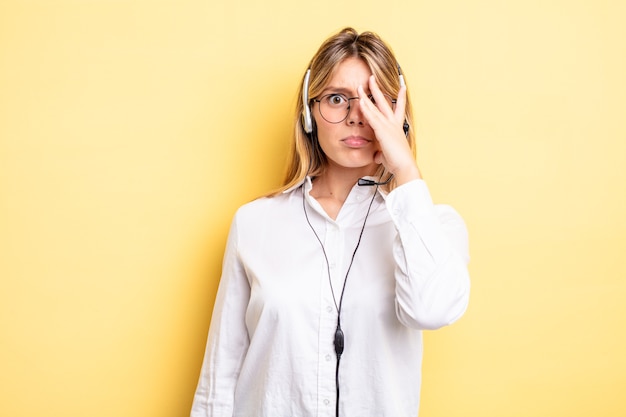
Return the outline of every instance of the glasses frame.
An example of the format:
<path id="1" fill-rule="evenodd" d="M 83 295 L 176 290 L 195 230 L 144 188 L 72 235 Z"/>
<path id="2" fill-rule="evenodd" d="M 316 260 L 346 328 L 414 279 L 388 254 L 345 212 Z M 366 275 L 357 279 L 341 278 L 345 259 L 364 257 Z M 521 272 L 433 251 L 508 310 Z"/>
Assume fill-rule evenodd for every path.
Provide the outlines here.
<path id="1" fill-rule="evenodd" d="M 341 93 L 329 93 L 322 96 L 318 99 L 313 97 L 312 101 L 319 103 L 318 110 L 322 118 L 327 122 L 333 124 L 337 124 L 342 122 L 346 120 L 349 116 L 351 109 L 351 101 L 360 99 L 360 97 L 348 97 Z M 348 104 L 347 107 L 345 116 L 341 120 L 337 121 L 331 121 L 326 118 L 323 113 L 321 109 L 321 101 L 331 96 L 339 96 L 343 97 Z M 393 110 L 395 107 L 397 100 L 388 95 L 384 94 L 389 100 Z M 371 101 L 375 103 L 373 96 L 371 94 L 367 96 Z"/>

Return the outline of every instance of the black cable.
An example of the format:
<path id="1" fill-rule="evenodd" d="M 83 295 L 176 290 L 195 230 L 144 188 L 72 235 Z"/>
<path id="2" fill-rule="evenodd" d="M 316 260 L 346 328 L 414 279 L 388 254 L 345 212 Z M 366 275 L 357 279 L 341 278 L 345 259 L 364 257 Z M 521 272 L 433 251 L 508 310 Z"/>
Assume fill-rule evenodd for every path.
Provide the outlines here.
<path id="1" fill-rule="evenodd" d="M 339 380 L 339 367 L 341 355 L 337 355 L 336 374 L 335 382 L 336 386 L 336 417 L 339 417 L 339 399 L 340 395 Z"/>
<path id="2" fill-rule="evenodd" d="M 337 357 L 336 370 L 336 417 L 339 417 L 339 399 L 340 395 L 339 382 L 339 367 L 341 356 L 343 352 L 345 344 L 344 334 L 341 328 L 341 309 L 347 281 L 349 273 L 353 264 L 357 251 L 360 245 L 366 224 L 369 215 L 378 190 L 378 184 L 371 184 L 376 186 L 368 207 L 362 227 L 345 276 L 340 296 L 339 305 L 337 303 L 332 283 L 330 271 L 330 264 L 323 244 L 317 233 L 311 223 L 306 209 L 304 184 L 302 187 L 302 195 L 303 209 L 306 220 L 310 228 L 314 234 L 322 250 L 327 267 L 327 271 L 331 293 L 338 314 L 337 321 L 337 327 L 335 332 L 334 341 L 335 352 Z"/>

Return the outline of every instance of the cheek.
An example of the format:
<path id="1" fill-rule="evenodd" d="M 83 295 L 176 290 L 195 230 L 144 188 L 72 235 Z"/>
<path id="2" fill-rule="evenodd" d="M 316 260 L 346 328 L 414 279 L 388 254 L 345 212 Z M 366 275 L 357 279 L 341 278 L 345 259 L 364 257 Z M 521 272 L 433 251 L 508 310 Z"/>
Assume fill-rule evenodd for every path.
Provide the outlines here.
<path id="1" fill-rule="evenodd" d="M 317 128 L 317 142 L 322 150 L 326 155 L 330 150 L 332 153 L 332 136 L 328 130 L 321 128 Z"/>
<path id="2" fill-rule="evenodd" d="M 323 119 L 315 117 L 315 126 L 318 139 L 320 142 L 327 141 L 331 140 L 333 137 L 337 136 L 337 129 L 338 125 L 334 124 L 330 124 Z"/>

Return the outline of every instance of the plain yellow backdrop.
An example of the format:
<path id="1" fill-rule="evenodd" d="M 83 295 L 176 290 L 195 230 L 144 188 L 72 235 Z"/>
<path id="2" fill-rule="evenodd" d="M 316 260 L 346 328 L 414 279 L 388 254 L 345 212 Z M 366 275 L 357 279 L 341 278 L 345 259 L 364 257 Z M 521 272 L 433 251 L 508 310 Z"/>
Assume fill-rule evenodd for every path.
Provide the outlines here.
<path id="1" fill-rule="evenodd" d="M 471 241 L 472 297 L 467 315 L 455 325 L 426 335 L 421 417 L 625 416 L 626 410 L 626 112 L 626 7 L 623 1 L 562 0 L 322 1 L 96 0 L 2 0 L 0 8 L 0 415 L 10 417 L 52 416 L 65 417 L 174 417 L 188 414 L 199 371 L 229 223 L 236 207 L 279 185 L 286 156 L 298 83 L 312 54 L 326 37 L 347 25 L 377 31 L 392 45 L 404 70 L 417 117 L 418 161 L 436 201 L 454 205 L 468 223 Z"/>

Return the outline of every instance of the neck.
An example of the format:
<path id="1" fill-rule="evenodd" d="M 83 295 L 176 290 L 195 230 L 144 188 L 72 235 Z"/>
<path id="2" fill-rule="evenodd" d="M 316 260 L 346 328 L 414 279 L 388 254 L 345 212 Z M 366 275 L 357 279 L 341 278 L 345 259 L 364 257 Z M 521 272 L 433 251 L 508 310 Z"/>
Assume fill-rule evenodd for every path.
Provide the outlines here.
<path id="1" fill-rule="evenodd" d="M 333 169 L 329 166 L 323 174 L 315 178 L 311 194 L 323 207 L 331 218 L 335 219 L 338 213 L 358 179 L 371 174 L 371 169 L 356 170 L 354 169 Z"/>
<path id="2" fill-rule="evenodd" d="M 358 179 L 371 174 L 371 169 L 350 169 L 336 168 L 329 166 L 321 175 L 315 178 L 314 183 L 314 189 L 323 196 L 333 196 L 343 201 L 345 200 L 353 187 L 357 183 Z"/>

